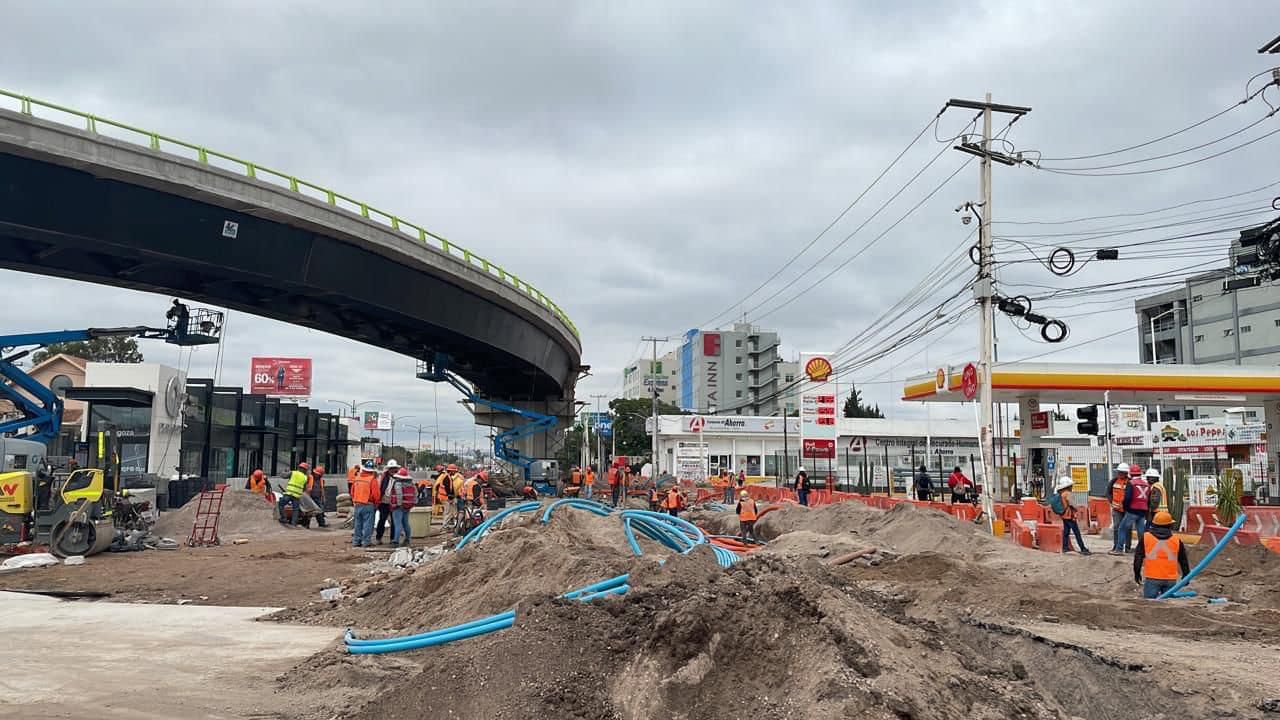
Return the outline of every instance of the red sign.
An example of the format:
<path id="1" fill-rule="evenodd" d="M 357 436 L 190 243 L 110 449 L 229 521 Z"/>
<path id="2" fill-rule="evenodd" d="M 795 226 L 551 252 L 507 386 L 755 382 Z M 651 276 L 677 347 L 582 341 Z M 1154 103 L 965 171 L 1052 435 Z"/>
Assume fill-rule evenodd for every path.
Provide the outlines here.
<path id="1" fill-rule="evenodd" d="M 707 357 L 719 356 L 721 353 L 721 335 L 717 333 L 702 333 L 703 347 L 703 355 Z"/>
<path id="2" fill-rule="evenodd" d="M 821 357 L 814 357 L 807 362 L 804 369 L 805 374 L 811 381 L 818 382 L 826 381 L 833 372 L 832 364 L 825 358 Z"/>
<path id="3" fill-rule="evenodd" d="M 251 374 L 250 393 L 275 396 L 306 397 L 311 396 L 312 372 L 312 358 L 253 357 L 251 361 Z"/>
<path id="4" fill-rule="evenodd" d="M 803 440 L 802 449 L 802 454 L 804 458 L 817 459 L 835 459 L 836 455 L 836 441 L 827 439 L 813 439 L 807 438 Z"/>
<path id="5" fill-rule="evenodd" d="M 690 419 L 690 431 L 696 433 L 702 432 L 705 426 L 706 421 L 704 417 L 698 416 Z"/>
<path id="6" fill-rule="evenodd" d="M 968 400 L 972 400 L 976 397 L 978 390 L 978 373 L 976 367 L 973 363 L 969 363 L 964 367 L 962 375 L 962 390 L 964 397 Z"/>
<path id="7" fill-rule="evenodd" d="M 1049 420 L 1050 414 L 1046 411 L 1039 412 L 1030 413 L 1031 430 L 1045 430 L 1049 429 Z"/>

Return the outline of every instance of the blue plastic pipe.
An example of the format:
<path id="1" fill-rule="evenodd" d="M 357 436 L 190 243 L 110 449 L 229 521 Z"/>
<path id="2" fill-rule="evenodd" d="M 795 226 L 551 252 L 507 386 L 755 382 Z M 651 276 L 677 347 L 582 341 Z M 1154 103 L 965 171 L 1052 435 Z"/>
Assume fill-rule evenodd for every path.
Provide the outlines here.
<path id="1" fill-rule="evenodd" d="M 483 625 L 418 639 L 369 645 L 348 646 L 347 651 L 352 654 L 382 654 L 429 647 L 469 638 L 508 628 L 514 624 L 514 617 Z"/>
<path id="2" fill-rule="evenodd" d="M 622 595 L 629 591 L 630 585 L 624 584 L 616 587 L 606 589 L 586 595 L 581 596 L 577 598 L 580 602 L 589 602 L 593 600 L 603 598 L 613 594 Z"/>
<path id="3" fill-rule="evenodd" d="M 564 593 L 561 597 L 568 599 L 572 599 L 581 595 L 588 594 L 601 590 L 627 584 L 630 577 L 628 573 L 594 583 L 590 585 Z"/>
<path id="4" fill-rule="evenodd" d="M 693 542 L 686 537 L 683 533 L 672 527 L 649 522 L 640 518 L 629 518 L 623 522 L 635 527 L 647 536 L 676 552 L 683 553 L 693 548 Z"/>
<path id="5" fill-rule="evenodd" d="M 347 629 L 344 640 L 348 646 L 370 646 L 392 644 L 428 638 L 457 632 L 487 625 L 506 620 L 514 619 L 515 611 L 508 611 L 480 619 L 454 626 L 417 634 L 379 639 L 362 639 L 356 638 L 351 630 Z"/>
<path id="6" fill-rule="evenodd" d="M 586 510 L 601 516 L 606 516 L 612 512 L 611 508 L 596 501 L 579 498 L 562 498 L 551 503 L 546 507 L 541 517 L 541 524 L 547 524 L 554 510 L 562 505 L 567 505 L 574 508 Z"/>
<path id="7" fill-rule="evenodd" d="M 726 568 L 730 567 L 740 559 L 737 554 L 727 549 L 712 545 L 713 552 L 714 552 L 718 563 L 721 567 Z"/>
<path id="8" fill-rule="evenodd" d="M 1224 536 L 1192 570 L 1172 587 L 1155 599 L 1162 600 L 1172 596 L 1203 570 L 1232 539 L 1236 533 L 1244 524 L 1246 517 L 1245 512 L 1240 512 L 1232 526 Z"/>
<path id="9" fill-rule="evenodd" d="M 467 533 L 455 547 L 455 551 L 460 550 L 473 540 L 477 540 L 482 537 L 495 525 L 509 515 L 519 512 L 530 512 L 540 508 L 541 504 L 537 502 L 527 502 L 503 510 L 487 519 Z"/>
<path id="10" fill-rule="evenodd" d="M 1197 591 L 1191 590 L 1180 590 L 1173 593 L 1170 597 L 1177 598 L 1182 598 L 1195 597 L 1198 595 Z"/>
<path id="11" fill-rule="evenodd" d="M 634 516 L 652 519 L 658 522 L 676 526 L 685 532 L 699 544 L 706 541 L 705 535 L 702 530 L 692 523 L 678 516 L 636 509 L 622 511 L 624 516 Z"/>

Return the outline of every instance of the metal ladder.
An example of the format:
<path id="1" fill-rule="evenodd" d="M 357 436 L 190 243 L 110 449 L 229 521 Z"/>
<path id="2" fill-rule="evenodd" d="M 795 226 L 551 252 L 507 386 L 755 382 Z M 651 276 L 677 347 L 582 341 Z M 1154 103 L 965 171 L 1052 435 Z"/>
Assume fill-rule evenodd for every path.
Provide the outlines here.
<path id="1" fill-rule="evenodd" d="M 203 491 L 197 498 L 196 515 L 191 533 L 186 544 L 193 547 L 198 546 L 218 545 L 220 542 L 218 534 L 218 523 L 226 485 L 210 490 Z"/>

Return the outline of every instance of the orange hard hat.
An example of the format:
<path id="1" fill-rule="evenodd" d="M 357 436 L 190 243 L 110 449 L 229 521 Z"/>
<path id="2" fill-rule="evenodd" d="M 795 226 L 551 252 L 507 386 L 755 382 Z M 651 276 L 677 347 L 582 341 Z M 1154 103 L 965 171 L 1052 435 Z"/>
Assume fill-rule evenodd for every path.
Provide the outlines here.
<path id="1" fill-rule="evenodd" d="M 484 480 L 488 480 L 488 476 L 487 472 L 482 470 L 478 473 L 477 474 L 478 477 Z"/>
<path id="2" fill-rule="evenodd" d="M 314 469 L 315 474 L 320 475 L 324 475 L 325 471 L 325 470 L 324 466 L 319 466 L 319 465 Z"/>
<path id="3" fill-rule="evenodd" d="M 1166 511 L 1158 511 L 1155 515 L 1152 521 L 1152 525 L 1163 526 L 1171 526 L 1174 522 L 1172 515 Z"/>
<path id="4" fill-rule="evenodd" d="M 304 461 L 299 463 L 298 468 L 304 470 L 308 470 L 310 467 L 308 463 Z"/>
<path id="5" fill-rule="evenodd" d="M 447 470 L 451 472 L 455 472 L 459 469 L 458 468 L 456 464 L 451 463 L 447 466 Z"/>

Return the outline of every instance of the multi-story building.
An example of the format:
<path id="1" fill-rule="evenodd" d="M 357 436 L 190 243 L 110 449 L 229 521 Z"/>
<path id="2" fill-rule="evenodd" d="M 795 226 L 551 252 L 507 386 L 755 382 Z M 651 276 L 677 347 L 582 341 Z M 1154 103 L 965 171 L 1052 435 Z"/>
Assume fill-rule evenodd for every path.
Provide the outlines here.
<path id="1" fill-rule="evenodd" d="M 642 358 L 629 363 L 624 370 L 622 397 L 627 399 L 650 398 L 650 388 L 657 386 L 658 401 L 672 405 L 679 405 L 679 386 L 680 374 L 679 355 L 676 350 L 663 355 L 655 362 L 650 358 Z"/>
<path id="2" fill-rule="evenodd" d="M 1136 300 L 1135 309 L 1138 328 L 1138 356 L 1143 363 L 1266 365 L 1280 365 L 1280 288 L 1269 284 L 1239 289 L 1227 289 L 1226 281 L 1236 276 L 1233 271 L 1240 248 L 1237 240 L 1230 249 L 1228 267 L 1187 278 L 1181 287 Z M 1168 408 L 1161 408 L 1161 420 L 1196 419 L 1222 409 L 1185 407 Z M 1244 410 L 1244 420 L 1256 420 L 1261 414 L 1256 408 Z"/>
<path id="3" fill-rule="evenodd" d="M 725 330 L 690 330 L 685 335 L 684 342 L 677 352 L 679 356 L 678 403 L 681 408 L 695 412 L 746 415 L 770 415 L 779 412 L 785 372 L 779 352 L 780 339 L 776 331 L 766 331 L 752 325 L 739 323 Z"/>

